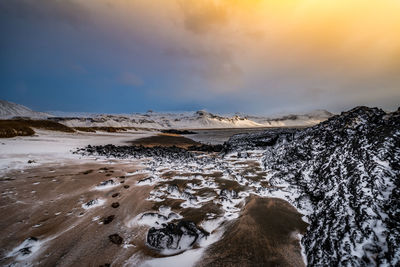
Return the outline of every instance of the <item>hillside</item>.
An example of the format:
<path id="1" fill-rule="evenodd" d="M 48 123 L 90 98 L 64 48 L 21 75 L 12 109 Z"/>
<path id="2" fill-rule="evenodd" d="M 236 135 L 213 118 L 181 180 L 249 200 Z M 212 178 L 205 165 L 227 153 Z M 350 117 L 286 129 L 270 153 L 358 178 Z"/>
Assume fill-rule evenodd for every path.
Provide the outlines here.
<path id="1" fill-rule="evenodd" d="M 39 112 L 34 111 L 22 105 L 2 100 L 0 100 L 0 119 L 9 119 L 15 117 L 24 117 L 38 119 L 43 119 L 49 117 L 50 115 L 45 113 Z"/>

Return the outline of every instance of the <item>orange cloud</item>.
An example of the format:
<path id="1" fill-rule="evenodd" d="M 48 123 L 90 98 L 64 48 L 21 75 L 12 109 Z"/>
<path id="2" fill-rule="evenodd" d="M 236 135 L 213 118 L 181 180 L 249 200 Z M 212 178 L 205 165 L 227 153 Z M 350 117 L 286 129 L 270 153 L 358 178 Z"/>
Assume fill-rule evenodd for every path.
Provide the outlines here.
<path id="1" fill-rule="evenodd" d="M 186 90 L 192 86 L 194 80 L 188 76 L 195 75 L 197 85 L 202 78 L 205 90 L 215 93 L 254 91 L 262 92 L 266 95 L 275 94 L 278 90 L 301 95 L 309 95 L 310 88 L 322 88 L 319 92 L 326 95 L 330 92 L 346 92 L 351 91 L 358 96 L 363 90 L 368 93 L 361 96 L 370 101 L 379 97 L 377 90 L 385 90 L 386 94 L 399 97 L 400 26 L 400 2 L 396 0 L 263 0 L 182 0 L 171 1 L 125 0 L 113 0 L 111 9 L 103 0 L 89 3 L 98 7 L 96 12 L 105 26 L 121 32 L 121 38 L 129 40 L 134 44 L 140 42 L 164 53 L 172 50 L 176 52 L 170 59 L 171 66 L 181 65 L 192 72 L 183 76 L 180 86 Z"/>

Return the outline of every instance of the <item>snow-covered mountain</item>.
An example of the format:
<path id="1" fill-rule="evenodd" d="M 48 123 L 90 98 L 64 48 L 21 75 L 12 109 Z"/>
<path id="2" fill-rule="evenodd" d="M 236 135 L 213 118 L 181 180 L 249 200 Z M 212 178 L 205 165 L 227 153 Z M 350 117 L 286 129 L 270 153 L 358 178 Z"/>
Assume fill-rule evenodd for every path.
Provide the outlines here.
<path id="1" fill-rule="evenodd" d="M 321 122 L 334 115 L 326 111 L 318 111 L 311 113 L 299 115 L 286 115 L 275 117 L 268 117 L 241 115 L 225 116 L 218 115 L 205 111 L 178 113 L 160 113 L 154 112 L 127 114 L 101 114 L 79 113 L 55 112 L 48 114 L 34 111 L 24 106 L 6 101 L 0 100 L 0 119 L 9 119 L 15 117 L 27 117 L 35 119 L 44 119 L 48 118 L 52 120 L 63 124 L 70 127 L 133 127 L 159 129 L 173 128 L 180 129 L 230 128 L 278 127 L 293 126 L 312 126 Z"/>
<path id="2" fill-rule="evenodd" d="M 296 126 L 312 126 L 326 120 L 335 115 L 325 110 L 316 110 L 310 113 L 302 114 L 292 114 L 270 117 L 264 117 L 248 116 L 247 118 L 252 120 L 258 123 L 268 127 L 273 127 Z"/>
<path id="3" fill-rule="evenodd" d="M 9 119 L 15 117 L 27 117 L 32 118 L 39 119 L 50 117 L 50 115 L 45 113 L 39 112 L 34 111 L 22 105 L 2 100 L 0 100 L 0 118 L 3 119 Z"/>
<path id="4" fill-rule="evenodd" d="M 104 114 L 86 117 L 57 117 L 51 119 L 71 127 L 100 127 L 104 126 L 111 127 L 136 127 L 162 129 L 166 128 L 189 129 L 214 128 L 242 128 L 265 127 L 300 126 L 308 126 L 316 124 L 327 119 L 332 114 L 327 112 L 322 115 L 319 113 L 315 115 L 310 114 L 302 115 L 291 115 L 278 118 L 270 118 L 233 115 L 235 116 L 223 116 L 217 115 L 204 111 L 198 111 L 193 113 L 156 113 L 154 112 L 142 114 L 118 115 L 108 115 Z"/>

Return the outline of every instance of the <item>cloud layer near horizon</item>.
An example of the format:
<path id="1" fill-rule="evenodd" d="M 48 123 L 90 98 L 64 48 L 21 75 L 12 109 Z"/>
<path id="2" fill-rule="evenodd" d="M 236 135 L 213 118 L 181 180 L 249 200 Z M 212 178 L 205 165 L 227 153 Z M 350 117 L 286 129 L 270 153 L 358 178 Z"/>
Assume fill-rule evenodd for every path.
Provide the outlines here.
<path id="1" fill-rule="evenodd" d="M 42 109 L 56 109 L 86 111 L 123 112 L 142 111 L 147 109 L 168 110 L 207 108 L 211 111 L 265 113 L 285 111 L 301 111 L 322 108 L 337 111 L 357 105 L 369 105 L 392 109 L 398 106 L 400 100 L 400 2 L 393 0 L 329 0 L 325 1 L 315 0 L 153 0 L 68 0 L 64 1 L 44 0 L 0 1 L 1 43 L 1 97 Z"/>

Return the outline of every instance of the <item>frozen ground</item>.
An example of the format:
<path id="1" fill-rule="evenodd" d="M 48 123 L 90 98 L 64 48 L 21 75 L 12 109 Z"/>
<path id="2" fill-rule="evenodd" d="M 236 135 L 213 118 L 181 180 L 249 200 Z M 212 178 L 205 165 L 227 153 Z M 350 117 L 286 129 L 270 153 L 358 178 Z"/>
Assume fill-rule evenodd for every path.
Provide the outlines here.
<path id="1" fill-rule="evenodd" d="M 159 266 L 276 266 L 332 265 L 339 266 L 397 266 L 399 262 L 399 160 L 400 156 L 399 111 L 387 114 L 383 110 L 358 107 L 311 128 L 303 129 L 273 129 L 263 132 L 239 135 L 232 138 L 217 152 L 190 151 L 180 147 L 134 147 L 126 145 L 134 134 L 50 134 L 44 132 L 35 137 L 9 139 L 4 141 L 3 165 L 13 169 L 3 173 L 0 183 L 1 197 L 0 213 L 5 214 L 0 223 L 2 237 L 0 264 L 74 265 Z M 136 137 L 144 137 L 150 133 L 139 133 Z M 73 156 L 70 149 L 80 147 Z M 39 162 L 27 163 L 30 158 Z"/>
<path id="2" fill-rule="evenodd" d="M 179 264 L 186 266 L 201 265 L 200 259 L 207 259 L 211 265 L 227 251 L 220 251 L 221 244 L 231 237 L 230 232 L 237 228 L 246 237 L 259 228 L 259 223 L 243 230 L 240 224 L 252 225 L 254 213 L 247 211 L 248 201 L 252 200 L 249 209 L 261 201 L 255 196 L 264 197 L 268 195 L 262 188 L 268 188 L 267 175 L 260 168 L 261 151 L 248 151 L 247 155 L 233 153 L 221 159 L 217 154 L 197 153 L 190 159 L 179 158 L 173 160 L 167 156 L 148 158 L 113 158 L 96 155 L 84 156 L 70 153 L 78 147 L 109 144 L 124 145 L 130 140 L 148 136 L 155 133 L 143 132 L 108 134 L 69 134 L 39 131 L 37 135 L 31 137 L 3 139 L 0 147 L 2 175 L 0 187 L 2 193 L 0 212 L 10 215 L 1 220 L 0 226 L 5 237 L 1 243 L 0 264 L 6 265 L 14 263 L 18 265 L 35 264 L 53 266 L 58 264 L 73 265 L 78 262 L 85 265 L 102 265 L 108 263 L 113 265 L 172 266 Z M 283 252 L 289 245 L 293 254 L 290 260 L 297 266 L 302 266 L 300 243 L 295 233 L 304 233 L 305 227 L 298 214 L 293 207 L 274 202 L 279 208 L 293 214 L 294 226 L 280 224 L 272 225 L 273 229 L 286 229 L 284 237 L 277 241 L 282 247 L 267 246 L 261 250 L 263 255 L 273 255 L 279 264 L 289 263 Z M 236 245 L 242 251 L 252 251 L 252 240 Z M 178 231 L 174 236 L 165 228 L 168 223 Z M 265 240 L 271 240 L 267 233 L 258 235 Z M 261 224 L 267 224 L 270 218 L 261 218 Z M 272 208 L 269 203 L 262 209 L 266 211 Z M 165 233 L 168 239 L 160 238 L 160 233 Z M 265 263 L 268 258 L 260 258 L 260 263 Z"/>
<path id="3" fill-rule="evenodd" d="M 29 137 L 17 137 L 4 139 L 0 139 L 0 174 L 17 169 L 22 169 L 28 167 L 38 166 L 45 163 L 53 163 L 57 162 L 61 164 L 66 160 L 78 159 L 82 161 L 81 157 L 71 153 L 72 150 L 88 145 L 100 145 L 112 143 L 121 145 L 130 140 L 149 136 L 155 133 L 145 131 L 141 132 L 136 131 L 119 133 L 67 133 L 51 131 L 46 131 L 35 129 L 36 135 Z"/>
<path id="4" fill-rule="evenodd" d="M 400 260 L 399 253 L 399 209 L 400 110 L 388 113 L 376 108 L 358 107 L 332 118 L 314 127 L 301 130 L 282 129 L 236 136 L 229 141 L 218 155 L 196 153 L 173 149 L 138 150 L 127 147 L 90 147 L 83 150 L 83 154 L 100 155 L 110 158 L 142 158 L 147 177 L 139 181 L 138 185 L 152 187 L 147 199 L 157 203 L 145 218 L 152 218 L 146 241 L 150 247 L 163 251 L 196 249 L 201 246 L 201 241 L 213 233 L 204 234 L 198 229 L 178 221 L 170 224 L 168 217 L 156 211 L 161 206 L 168 206 L 179 217 L 189 218 L 199 226 L 205 227 L 217 218 L 221 224 L 215 228 L 226 233 L 234 232 L 235 236 L 241 232 L 242 221 L 249 222 L 256 221 L 260 213 L 263 217 L 269 211 L 265 207 L 254 213 L 246 213 L 252 196 L 281 198 L 287 200 L 303 213 L 309 226 L 305 233 L 299 230 L 291 235 L 302 239 L 303 250 L 301 254 L 305 256 L 308 265 L 363 266 L 397 266 Z M 234 238 L 227 233 L 221 239 L 211 244 L 203 258 L 203 263 L 223 265 L 222 258 L 229 262 L 237 255 L 247 255 L 243 248 L 241 239 L 232 247 L 224 249 Z M 245 220 L 245 214 L 256 215 L 250 220 Z M 180 239 L 193 241 L 189 243 L 180 244 Z M 257 238 L 244 244 L 257 243 Z M 243 241 L 250 235 L 245 231 Z M 183 212 L 194 208 L 197 212 Z M 287 259 L 284 265 L 290 265 Z M 254 149 L 263 146 L 261 150 Z"/>
<path id="5" fill-rule="evenodd" d="M 127 219 L 126 226 L 136 232 L 144 228 L 147 232 L 145 245 L 153 251 L 144 250 L 132 255 L 126 263 L 142 266 L 173 266 L 178 263 L 187 266 L 201 266 L 205 261 L 211 266 L 225 265 L 220 261 L 223 257 L 228 262 L 234 258 L 246 266 L 245 262 L 264 265 L 273 264 L 295 266 L 304 266 L 298 234 L 304 234 L 307 225 L 295 209 L 285 201 L 277 200 L 262 204 L 263 198 L 274 196 L 283 198 L 280 187 L 270 187 L 268 174 L 261 169 L 262 150 L 250 150 L 230 153 L 223 156 L 215 153 L 208 154 L 189 152 L 176 148 L 160 148 L 136 150 L 126 147 L 105 146 L 107 147 L 91 147 L 78 153 L 108 158 L 139 158 L 143 167 L 138 173 L 145 177 L 137 181 L 136 186 L 149 189 L 146 201 L 153 203 L 151 209 Z M 230 243 L 232 239 L 236 241 L 229 250 L 225 249 L 223 244 Z M 252 252 L 261 255 L 255 259 L 249 256 Z M 267 242 L 259 248 L 253 244 Z M 274 223 L 278 218 L 284 218 L 280 223 Z M 281 233 L 277 238 L 273 236 L 275 232 Z M 286 255 L 284 251 L 290 251 L 290 258 Z M 194 225 L 187 225 L 187 221 Z M 259 234 L 253 236 L 254 231 Z"/>

